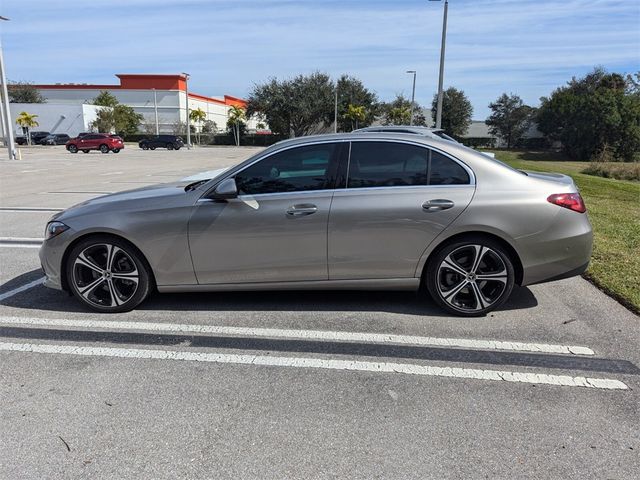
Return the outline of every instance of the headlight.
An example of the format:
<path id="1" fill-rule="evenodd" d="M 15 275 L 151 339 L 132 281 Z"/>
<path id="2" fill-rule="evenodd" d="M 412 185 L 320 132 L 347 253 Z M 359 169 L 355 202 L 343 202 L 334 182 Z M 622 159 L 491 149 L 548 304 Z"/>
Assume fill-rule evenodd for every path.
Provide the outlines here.
<path id="1" fill-rule="evenodd" d="M 60 234 L 69 229 L 69 227 L 63 223 L 56 221 L 52 221 L 47 224 L 45 232 L 45 240 L 52 238 Z"/>

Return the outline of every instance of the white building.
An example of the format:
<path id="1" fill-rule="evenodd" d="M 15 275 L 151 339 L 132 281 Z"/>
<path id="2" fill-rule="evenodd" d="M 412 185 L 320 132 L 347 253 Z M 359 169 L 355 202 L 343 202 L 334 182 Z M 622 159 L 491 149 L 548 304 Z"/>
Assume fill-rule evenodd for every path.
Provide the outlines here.
<path id="1" fill-rule="evenodd" d="M 15 136 L 23 135 L 22 127 L 16 124 L 15 120 L 21 112 L 25 112 L 37 115 L 38 127 L 31 128 L 32 131 L 47 131 L 51 133 L 65 133 L 72 137 L 76 137 L 78 133 L 83 132 L 90 131 L 90 125 L 97 117 L 97 112 L 100 107 L 86 104 L 36 103 L 9 103 L 10 111 L 13 122 L 12 126 Z"/>
<path id="2" fill-rule="evenodd" d="M 119 85 L 66 84 L 35 85 L 47 102 L 53 104 L 91 104 L 92 100 L 103 91 L 107 91 L 114 95 L 120 103 L 133 107 L 136 112 L 143 115 L 146 126 L 155 128 L 156 111 L 160 133 L 174 133 L 179 122 L 186 123 L 187 87 L 187 77 L 183 74 L 116 74 L 120 81 Z M 207 119 L 216 123 L 218 131 L 225 131 L 230 108 L 234 106 L 246 108 L 246 100 L 228 95 L 218 98 L 188 92 L 188 104 L 190 110 L 201 109 L 205 112 Z M 247 130 L 255 130 L 258 121 L 250 119 L 247 123 Z"/>

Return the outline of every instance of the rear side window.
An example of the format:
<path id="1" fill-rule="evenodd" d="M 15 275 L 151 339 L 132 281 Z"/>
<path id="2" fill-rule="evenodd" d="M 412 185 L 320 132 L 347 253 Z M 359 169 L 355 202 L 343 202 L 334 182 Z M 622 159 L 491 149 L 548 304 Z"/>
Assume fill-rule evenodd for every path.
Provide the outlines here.
<path id="1" fill-rule="evenodd" d="M 419 146 L 390 142 L 352 142 L 347 187 L 352 188 L 382 187 L 397 186 L 427 185 L 428 173 L 428 150 Z"/>
<path id="2" fill-rule="evenodd" d="M 352 188 L 434 185 L 449 185 L 470 184 L 470 177 L 466 170 L 455 161 L 435 151 L 415 145 L 392 142 L 352 142 L 347 187 Z"/>
<path id="3" fill-rule="evenodd" d="M 452 185 L 469 184 L 470 180 L 469 175 L 463 167 L 451 159 L 435 151 L 432 151 L 431 163 L 431 167 L 429 175 L 429 185 Z"/>
<path id="4" fill-rule="evenodd" d="M 289 149 L 272 155 L 250 166 L 236 174 L 235 178 L 238 189 L 241 194 L 261 194 L 330 189 L 328 175 L 331 162 L 338 149 L 337 144 L 320 144 Z"/>

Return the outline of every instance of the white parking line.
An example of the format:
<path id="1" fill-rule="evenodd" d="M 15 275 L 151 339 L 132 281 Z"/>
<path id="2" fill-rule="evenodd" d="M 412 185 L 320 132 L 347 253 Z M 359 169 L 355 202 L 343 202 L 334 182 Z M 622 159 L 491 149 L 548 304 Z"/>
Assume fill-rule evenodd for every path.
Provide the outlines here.
<path id="1" fill-rule="evenodd" d="M 43 277 L 23 285 L 2 294 L 0 294 L 0 301 L 2 301 L 24 291 L 28 290 L 43 283 L 46 278 Z"/>
<path id="2" fill-rule="evenodd" d="M 102 347 L 81 347 L 66 345 L 18 343 L 0 343 L 0 351 L 89 356 L 205 362 L 224 364 L 235 364 L 301 368 L 310 368 L 382 373 L 397 373 L 411 375 L 501 381 L 517 383 L 540 384 L 613 390 L 627 390 L 628 386 L 619 380 L 602 378 L 574 377 L 563 375 L 536 374 L 532 373 L 433 366 L 404 363 L 370 362 L 312 358 L 279 357 L 255 355 L 222 354 L 212 353 Z"/>
<path id="3" fill-rule="evenodd" d="M 9 237 L 0 237 L 0 248 L 39 248 L 44 240 L 41 238 L 31 238 Z"/>
<path id="4" fill-rule="evenodd" d="M 474 349 L 499 350 L 564 354 L 594 355 L 594 351 L 588 347 L 489 340 L 411 336 L 391 334 L 348 332 L 308 330 L 276 329 L 185 324 L 177 324 L 146 322 L 134 322 L 103 320 L 54 319 L 6 316 L 0 316 L 0 324 L 69 327 L 82 328 L 156 331 L 186 333 L 200 333 L 257 337 L 336 341 L 379 343 L 390 343 L 407 345 L 468 348 Z"/>
<path id="5" fill-rule="evenodd" d="M 31 237 L 0 237 L 0 242 L 11 243 L 9 242 L 22 243 L 41 243 L 45 240 L 43 238 Z"/>

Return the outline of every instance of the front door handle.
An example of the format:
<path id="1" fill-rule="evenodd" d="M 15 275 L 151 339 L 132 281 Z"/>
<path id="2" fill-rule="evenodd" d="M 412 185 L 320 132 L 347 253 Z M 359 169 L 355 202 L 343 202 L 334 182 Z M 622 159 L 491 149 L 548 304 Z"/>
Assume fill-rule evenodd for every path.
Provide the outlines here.
<path id="1" fill-rule="evenodd" d="M 317 210 L 317 206 L 312 204 L 297 204 L 292 206 L 287 209 L 286 214 L 291 217 L 298 216 L 304 216 L 314 214 Z"/>
<path id="2" fill-rule="evenodd" d="M 445 199 L 435 199 L 426 201 L 422 204 L 422 208 L 427 212 L 435 212 L 452 208 L 455 205 L 453 201 Z"/>

